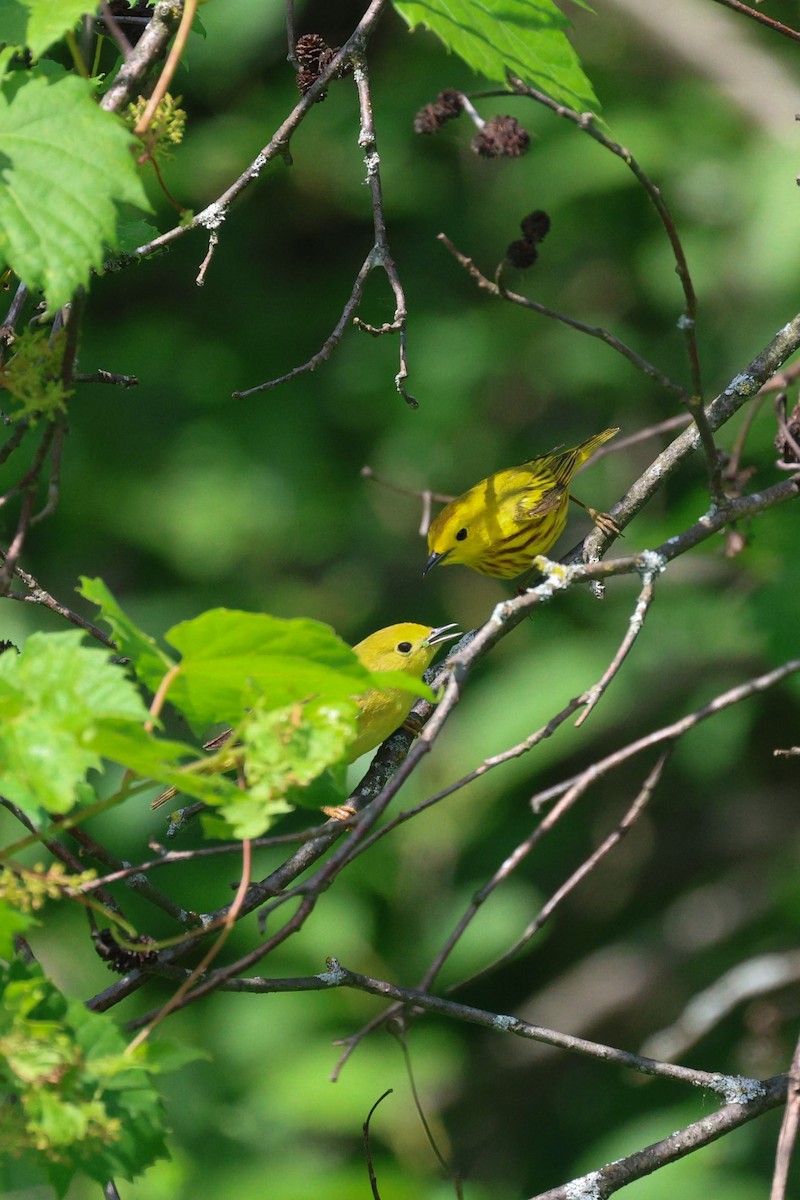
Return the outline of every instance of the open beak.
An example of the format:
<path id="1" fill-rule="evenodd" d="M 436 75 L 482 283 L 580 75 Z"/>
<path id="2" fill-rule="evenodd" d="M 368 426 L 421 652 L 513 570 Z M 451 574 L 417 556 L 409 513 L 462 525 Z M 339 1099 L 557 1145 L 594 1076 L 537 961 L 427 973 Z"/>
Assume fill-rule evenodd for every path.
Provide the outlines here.
<path id="1" fill-rule="evenodd" d="M 451 623 L 441 627 L 433 628 L 426 641 L 426 645 L 431 646 L 438 645 L 448 641 L 460 638 L 463 635 L 457 627 L 457 623 Z"/>
<path id="2" fill-rule="evenodd" d="M 449 552 L 450 551 L 445 551 L 441 552 L 435 552 L 431 553 L 426 563 L 422 573 L 423 577 L 435 566 L 446 558 Z"/>

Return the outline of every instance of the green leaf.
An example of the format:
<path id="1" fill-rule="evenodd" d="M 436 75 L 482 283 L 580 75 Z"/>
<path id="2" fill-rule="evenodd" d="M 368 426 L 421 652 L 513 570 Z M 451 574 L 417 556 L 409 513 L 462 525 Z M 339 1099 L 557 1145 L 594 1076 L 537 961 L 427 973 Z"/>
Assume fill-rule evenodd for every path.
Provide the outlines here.
<path id="1" fill-rule="evenodd" d="M 318 701 L 253 713 L 244 728 L 242 739 L 246 793 L 239 790 L 231 802 L 221 805 L 219 814 L 237 838 L 261 836 L 271 825 L 275 817 L 291 810 L 302 794 L 327 768 L 342 761 L 357 732 L 358 709 L 352 700 L 341 700 L 337 703 Z"/>
<path id="2" fill-rule="evenodd" d="M 411 694 L 417 698 L 425 698 L 435 703 L 437 697 L 431 686 L 422 680 L 401 671 L 383 671 L 370 673 L 371 685 L 379 690 L 397 689 Z"/>
<path id="3" fill-rule="evenodd" d="M 8 654 L 0 656 L 0 761 L 4 765 L 3 782 L 4 793 L 34 818 L 43 810 L 59 813 L 69 811 L 77 797 L 76 789 L 89 769 L 100 767 L 99 733 L 105 726 L 129 723 L 138 726 L 147 718 L 147 710 L 132 683 L 108 661 L 108 651 L 82 646 L 80 631 L 52 634 L 32 634 L 20 655 Z"/>
<path id="4" fill-rule="evenodd" d="M 14 939 L 16 935 L 25 933 L 31 926 L 38 924 L 35 918 L 12 907 L 4 900 L 0 900 L 0 959 L 10 959 L 14 952 Z"/>
<path id="5" fill-rule="evenodd" d="M 175 787 L 182 793 L 209 804 L 228 803 L 241 796 L 241 792 L 233 782 L 221 774 L 210 774 L 201 769 L 191 771 L 179 768 L 180 761 L 187 758 L 197 760 L 197 750 L 181 743 L 157 738 L 140 727 L 116 728 L 105 726 L 98 730 L 93 745 L 102 757 L 123 765 L 143 778 L 155 780 L 168 787 Z"/>
<path id="6" fill-rule="evenodd" d="M 182 653 L 181 672 L 169 692 L 170 700 L 197 726 L 204 728 L 219 720 L 237 726 L 248 709 L 261 697 L 264 711 L 315 698 L 331 701 L 345 700 L 369 687 L 373 678 L 351 650 L 327 625 L 306 618 L 288 619 L 219 608 L 167 630 L 164 639 Z"/>
<path id="7" fill-rule="evenodd" d="M 91 1012 L 80 1002 L 66 999 L 42 974 L 37 965 L 15 960 L 0 966 L 0 1102 L 7 1117 L 6 1143 L 14 1146 L 15 1153 L 44 1163 L 59 1195 L 64 1195 L 74 1174 L 79 1170 L 102 1183 L 115 1176 L 132 1178 L 166 1153 L 163 1105 L 151 1077 L 187 1060 L 187 1055 L 160 1050 L 151 1056 L 151 1046 L 141 1045 L 129 1056 L 126 1040 L 110 1016 Z"/>
<path id="8" fill-rule="evenodd" d="M 26 35 L 29 13 L 20 0 L 0 0 L 0 33 L 2 41 L 6 46 L 21 47 L 26 44 Z"/>
<path id="9" fill-rule="evenodd" d="M 85 0 L 25 0 L 25 6 L 30 12 L 25 43 L 29 47 L 34 58 L 39 58 L 46 49 L 74 27 L 82 15 L 96 12 L 96 5 L 87 4 Z"/>
<path id="10" fill-rule="evenodd" d="M 555 100 L 581 110 L 598 108 L 597 98 L 564 31 L 570 23 L 551 0 L 395 0 L 395 7 L 411 27 L 422 25 L 438 36 L 445 46 L 486 79 L 506 85 L 509 70 L 525 83 L 545 92 Z"/>
<path id="11" fill-rule="evenodd" d="M 131 254 L 140 247 L 152 241 L 159 233 L 158 228 L 145 220 L 122 217 L 118 224 L 118 231 L 117 251 L 121 254 Z"/>
<path id="12" fill-rule="evenodd" d="M 92 83 L 70 75 L 51 82 L 30 72 L 19 86 L 6 85 L 0 92 L 0 243 L 0 257 L 31 289 L 44 288 L 49 312 L 68 302 L 76 288 L 87 284 L 91 269 L 101 267 L 105 247 L 116 243 L 117 203 L 128 202 L 146 211 L 150 208 L 129 150 L 134 140 L 118 118 L 101 110 L 94 100 Z"/>
<path id="13" fill-rule="evenodd" d="M 202 819 L 203 830 L 206 837 L 225 840 L 251 838 L 261 836 L 277 817 L 292 811 L 294 806 L 285 799 L 278 797 L 268 802 L 251 795 L 247 792 L 237 789 L 238 795 L 213 814 L 203 814 Z"/>
<path id="14" fill-rule="evenodd" d="M 157 689 L 167 671 L 174 665 L 173 660 L 158 647 L 154 638 L 140 630 L 123 610 L 103 581 L 98 578 L 92 579 L 81 577 L 78 593 L 101 609 L 100 616 L 111 628 L 112 635 L 121 654 L 129 658 L 138 678 L 153 692 Z"/>

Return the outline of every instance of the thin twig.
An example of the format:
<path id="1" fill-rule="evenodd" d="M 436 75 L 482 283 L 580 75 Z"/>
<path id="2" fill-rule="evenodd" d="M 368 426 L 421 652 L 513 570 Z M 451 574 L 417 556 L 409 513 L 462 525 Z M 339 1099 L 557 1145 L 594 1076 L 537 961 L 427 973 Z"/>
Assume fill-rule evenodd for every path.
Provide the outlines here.
<path id="1" fill-rule="evenodd" d="M 206 274 L 219 241 L 219 236 L 216 230 L 211 230 L 209 237 L 208 249 L 199 269 L 195 282 L 198 287 L 204 286 Z"/>
<path id="2" fill-rule="evenodd" d="M 371 1189 L 374 1200 L 380 1200 L 380 1196 L 373 1164 L 373 1160 L 371 1148 L 369 1126 L 373 1115 L 383 1100 L 394 1091 L 390 1088 L 385 1091 L 372 1106 L 362 1126 L 362 1133 Z"/>
<path id="3" fill-rule="evenodd" d="M 628 833 L 650 800 L 673 749 L 668 746 L 649 773 L 636 797 L 617 826 L 572 874 L 549 898 L 513 945 L 490 964 L 447 988 L 448 993 L 466 987 L 498 970 L 519 953 L 533 938 L 549 919 L 558 906 L 598 864 Z M 484 887 L 478 895 L 484 901 L 489 892 Z M 502 877 L 507 878 L 508 872 Z"/>
<path id="4" fill-rule="evenodd" d="M 54 423 L 54 434 L 50 454 L 51 466 L 47 492 L 47 500 L 41 509 L 31 516 L 30 523 L 31 527 L 53 514 L 57 507 L 59 498 L 61 466 L 61 457 L 66 426 L 65 417 L 62 413 Z"/>
<path id="5" fill-rule="evenodd" d="M 437 238 L 476 282 L 479 287 L 493 295 L 557 321 L 604 342 L 623 356 L 636 368 L 687 403 L 691 397 L 686 390 L 604 328 L 589 325 L 513 291 L 486 276 L 470 257 L 462 253 L 444 233 L 438 233 Z"/>
<path id="6" fill-rule="evenodd" d="M 126 1055 L 132 1054 L 138 1046 L 144 1042 L 157 1025 L 163 1021 L 169 1013 L 181 1006 L 182 999 L 195 981 L 203 975 L 207 968 L 220 952 L 231 933 L 249 887 L 252 857 L 252 847 L 249 839 L 242 839 L 242 872 L 240 884 L 236 896 L 225 917 L 221 931 L 202 959 L 165 1005 L 155 1014 L 128 1045 L 125 1051 Z"/>
<path id="7" fill-rule="evenodd" d="M 17 287 L 5 320 L 0 328 L 0 365 L 3 362 L 6 348 L 12 344 L 15 337 L 16 324 L 20 318 L 23 308 L 28 296 L 28 287 L 21 282 Z"/>
<path id="8" fill-rule="evenodd" d="M 800 446 L 790 430 L 785 418 L 784 406 L 781 398 L 785 399 L 785 393 L 778 393 L 775 398 L 774 410 L 781 436 L 796 457 L 794 463 L 781 461 L 777 465 L 786 469 L 796 469 L 800 459 Z"/>
<path id="9" fill-rule="evenodd" d="M 112 650 L 117 650 L 116 643 L 101 629 L 88 620 L 59 602 L 43 588 L 33 576 L 18 566 L 14 567 L 14 575 L 22 580 L 29 591 L 25 595 L 9 592 L 7 599 L 42 605 L 86 632 Z"/>
<path id="10" fill-rule="evenodd" d="M 167 895 L 152 885 L 140 869 L 128 870 L 129 864 L 118 858 L 79 827 L 73 827 L 67 832 L 80 845 L 85 853 L 106 866 L 116 868 L 116 878 L 124 879 L 128 887 L 154 906 L 168 915 L 184 928 L 197 928 L 202 924 L 201 919 L 197 914 L 176 903 Z M 103 881 L 94 880 L 91 887 L 83 887 L 79 889 L 85 895 L 97 890 L 94 885 L 103 886 L 111 881 L 107 879 Z"/>
<path id="11" fill-rule="evenodd" d="M 546 803 L 563 796 L 557 807 L 571 806 L 588 787 L 602 777 L 645 750 L 666 743 L 673 742 L 709 718 L 734 705 L 772 687 L 800 670 L 800 659 L 793 659 L 775 669 L 719 694 L 711 701 L 669 725 L 637 739 L 594 763 L 578 775 L 535 794 L 530 801 L 533 812 L 540 812 Z"/>
<path id="12" fill-rule="evenodd" d="M 102 21 L 117 44 L 125 60 L 129 59 L 133 48 L 127 37 L 111 11 L 108 0 L 101 0 L 100 6 L 102 17 Z"/>
<path id="13" fill-rule="evenodd" d="M 695 325 L 697 301 L 686 258 L 679 235 L 670 211 L 659 188 L 655 185 L 629 150 L 605 135 L 598 127 L 593 114 L 578 112 L 554 101 L 548 96 L 513 76 L 509 76 L 509 81 L 515 94 L 527 96 L 550 110 L 560 117 L 567 119 L 617 157 L 629 168 L 646 193 L 657 213 L 670 243 L 684 294 L 685 308 L 681 326 L 686 338 L 691 367 L 694 395 L 699 401 L 702 394 L 699 363 L 697 352 Z"/>
<path id="14" fill-rule="evenodd" d="M 585 706 L 574 723 L 576 727 L 581 726 L 598 702 L 621 667 L 643 627 L 644 622 L 654 597 L 656 570 L 652 567 L 642 572 L 643 583 L 625 635 L 613 659 L 598 682 L 588 690 Z"/>
<path id="15" fill-rule="evenodd" d="M 166 94 L 186 45 L 197 8 L 198 0 L 185 0 L 178 29 L 163 69 L 144 110 L 133 131 L 136 137 L 143 137 L 147 130 L 159 105 Z"/>
<path id="16" fill-rule="evenodd" d="M 530 1200 L 575 1200 L 580 1197 L 590 1197 L 594 1200 L 605 1200 L 614 1193 L 638 1179 L 707 1145 L 766 1112 L 783 1104 L 787 1093 L 787 1077 L 783 1075 L 762 1082 L 760 1093 L 734 1101 L 663 1139 L 586 1175 L 536 1195 Z"/>
<path id="17" fill-rule="evenodd" d="M 644 1075 L 670 1079 L 711 1091 L 729 1101 L 737 1096 L 760 1095 L 764 1086 L 757 1080 L 705 1071 L 672 1063 L 664 1062 L 548 1028 L 531 1024 L 511 1015 L 499 1014 L 439 997 L 418 989 L 401 988 L 385 980 L 379 980 L 348 970 L 335 958 L 328 958 L 328 969 L 318 977 L 329 987 L 348 987 L 400 1003 L 405 1007 L 414 1008 L 498 1032 L 547 1045 L 599 1061 L 609 1062 Z"/>
<path id="18" fill-rule="evenodd" d="M 223 223 L 230 205 L 261 173 L 269 162 L 278 157 L 286 157 L 291 136 L 350 57 L 353 49 L 361 45 L 368 39 L 389 0 L 372 0 L 351 36 L 334 56 L 256 157 L 232 184 L 215 200 L 188 222 L 177 225 L 127 254 L 120 255 L 107 265 L 112 269 L 130 265 L 159 251 L 198 227 L 209 230 L 217 228 Z M 162 17 L 181 11 L 180 0 L 162 0 L 154 11 L 154 22 L 163 8 Z M 131 66 L 128 62 L 121 69 L 102 106 L 115 110 L 122 101 L 117 99 L 116 86 L 124 70 Z M 153 22 L 133 53 L 139 50 Z M 165 41 L 170 36 L 167 29 Z M 125 77 L 126 86 L 131 82 Z"/>
<path id="19" fill-rule="evenodd" d="M 85 374 L 76 374 L 73 382 L 82 384 L 101 383 L 110 384 L 124 388 L 128 388 L 140 385 L 137 376 L 114 373 L 99 368 L 96 372 Z"/>
<path id="20" fill-rule="evenodd" d="M 717 0 L 715 1 L 736 12 L 748 17 L 782 35 L 796 41 L 800 41 L 800 32 L 783 24 L 761 12 L 746 5 L 739 0 Z"/>
<path id="21" fill-rule="evenodd" d="M 360 116 L 359 147 L 363 150 L 367 184 L 370 188 L 373 218 L 374 244 L 357 274 L 349 297 L 333 330 L 320 349 L 305 362 L 282 376 L 233 394 L 233 398 L 243 398 L 284 383 L 302 373 L 315 370 L 318 365 L 329 358 L 351 321 L 364 331 L 376 336 L 392 333 L 399 333 L 399 369 L 395 377 L 395 388 L 410 407 L 417 408 L 419 404 L 404 385 L 408 376 L 407 359 L 407 306 L 404 292 L 388 242 L 383 202 L 379 154 L 377 144 L 367 61 L 363 51 L 364 38 L 354 44 L 350 54 L 359 101 Z M 367 276 L 376 268 L 384 269 L 395 298 L 394 318 L 378 328 L 354 316 L 361 301 Z"/>
<path id="22" fill-rule="evenodd" d="M 0 448 L 0 465 L 2 465 L 20 445 L 24 438 L 31 428 L 31 424 L 29 418 L 23 418 L 17 422 L 14 430 L 2 448 Z"/>
<path id="23" fill-rule="evenodd" d="M 183 10 L 183 0 L 159 0 L 138 42 L 121 66 L 108 90 L 100 102 L 100 107 L 110 112 L 117 112 L 142 89 L 146 77 L 152 66 L 164 53 L 174 30 L 178 26 Z"/>
<path id="24" fill-rule="evenodd" d="M 377 145 L 367 60 L 360 45 L 352 56 L 356 86 L 358 91 L 361 122 L 359 145 L 364 150 L 364 160 L 372 199 L 376 265 L 380 265 L 385 271 L 395 298 L 395 310 L 393 321 L 382 327 L 380 332 L 399 332 L 399 370 L 395 377 L 395 386 L 400 395 L 412 409 L 418 407 L 418 403 L 406 388 L 405 383 L 408 376 L 407 359 L 407 307 L 405 295 L 389 246 L 386 228 L 380 171 L 380 159 Z"/>
<path id="25" fill-rule="evenodd" d="M 606 455 L 615 454 L 634 445 L 639 444 L 652 438 L 684 428 L 693 420 L 689 413 L 682 413 L 675 416 L 643 428 L 632 433 L 615 438 L 612 442 L 604 444 L 594 451 L 591 457 L 591 462 L 595 462 Z M 590 465 L 588 461 L 580 469 Z"/>
<path id="26" fill-rule="evenodd" d="M 800 1039 L 798 1039 L 790 1068 L 787 1101 L 777 1145 L 774 1171 L 769 1200 L 786 1200 L 788 1194 L 789 1170 L 792 1156 L 800 1127 Z"/>
<path id="27" fill-rule="evenodd" d="M 232 398 L 241 399 L 278 386 L 305 372 L 313 372 L 320 363 L 327 360 L 333 350 L 339 343 L 362 298 L 365 281 L 373 267 L 373 250 L 371 250 L 356 276 L 350 295 L 334 328 L 320 349 L 307 360 L 283 375 L 254 386 L 248 389 L 232 392 Z"/>

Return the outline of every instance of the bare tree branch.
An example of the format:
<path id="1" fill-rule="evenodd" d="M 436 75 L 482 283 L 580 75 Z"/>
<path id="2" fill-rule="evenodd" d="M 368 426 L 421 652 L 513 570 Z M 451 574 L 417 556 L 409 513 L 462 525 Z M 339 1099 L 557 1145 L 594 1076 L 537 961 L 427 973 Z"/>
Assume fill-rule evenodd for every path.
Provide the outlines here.
<path id="1" fill-rule="evenodd" d="M 628 1184 L 715 1141 L 726 1134 L 785 1102 L 787 1090 L 787 1076 L 781 1075 L 763 1082 L 761 1092 L 732 1102 L 662 1140 L 589 1174 L 536 1195 L 530 1200 L 571 1200 L 584 1195 L 595 1200 L 603 1200 Z"/>

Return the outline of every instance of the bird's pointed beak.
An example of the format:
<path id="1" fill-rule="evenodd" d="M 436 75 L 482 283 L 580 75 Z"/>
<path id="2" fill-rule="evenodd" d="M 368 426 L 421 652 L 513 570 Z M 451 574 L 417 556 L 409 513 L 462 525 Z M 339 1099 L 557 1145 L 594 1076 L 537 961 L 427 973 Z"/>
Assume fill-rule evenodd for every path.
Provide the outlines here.
<path id="1" fill-rule="evenodd" d="M 422 573 L 423 577 L 435 566 L 446 558 L 449 552 L 450 551 L 445 551 L 441 552 L 435 552 L 431 553 L 426 563 Z"/>
<path id="2" fill-rule="evenodd" d="M 456 623 L 451 623 L 446 625 L 432 629 L 426 640 L 427 645 L 432 646 L 460 638 L 462 634 L 458 628 Z"/>

